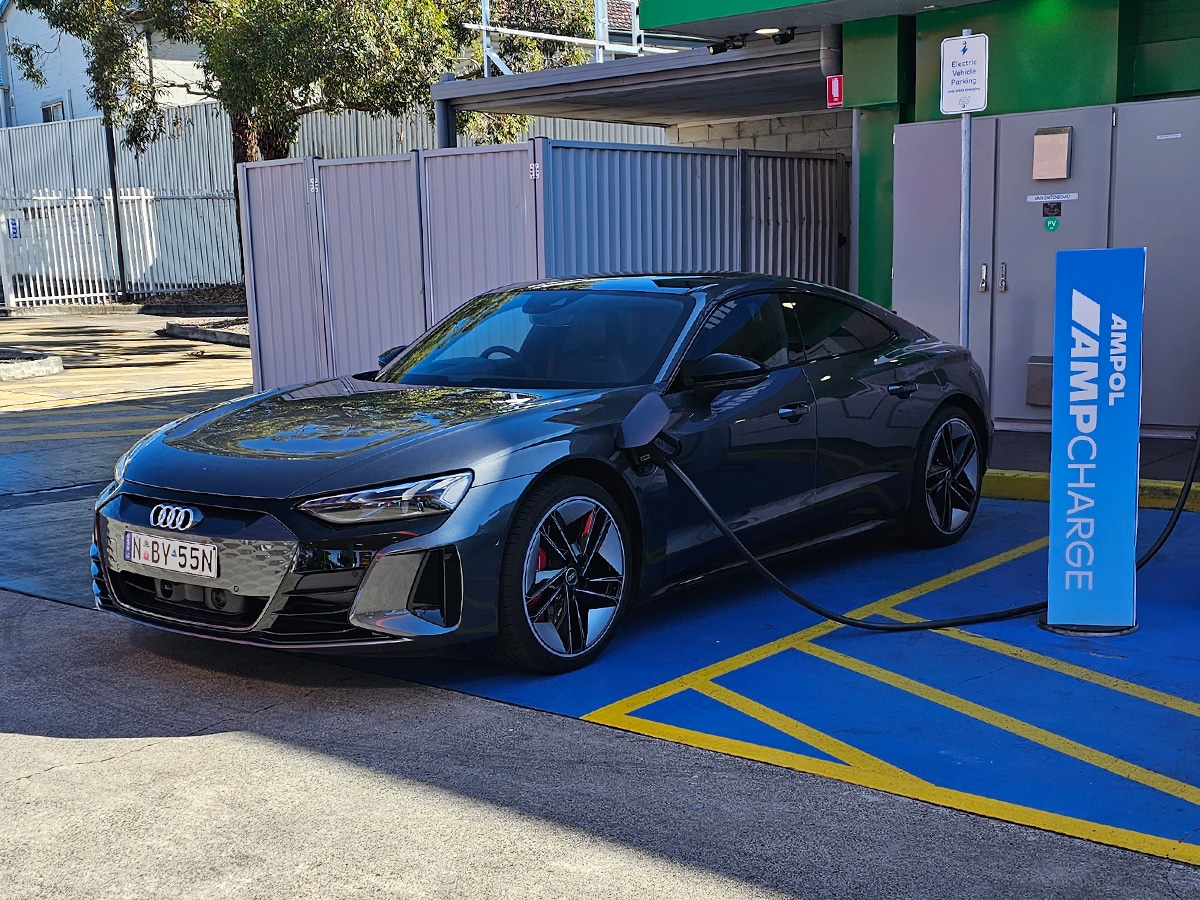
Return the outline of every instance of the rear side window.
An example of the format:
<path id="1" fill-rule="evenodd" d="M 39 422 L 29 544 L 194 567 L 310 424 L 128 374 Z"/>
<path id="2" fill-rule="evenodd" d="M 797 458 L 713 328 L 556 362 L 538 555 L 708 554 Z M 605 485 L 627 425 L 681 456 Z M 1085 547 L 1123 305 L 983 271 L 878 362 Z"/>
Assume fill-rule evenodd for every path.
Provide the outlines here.
<path id="1" fill-rule="evenodd" d="M 795 315 L 803 338 L 806 361 L 810 362 L 823 358 L 879 347 L 892 337 L 893 332 L 879 320 L 844 303 L 822 295 L 790 293 L 785 301 L 785 307 L 790 304 Z"/>

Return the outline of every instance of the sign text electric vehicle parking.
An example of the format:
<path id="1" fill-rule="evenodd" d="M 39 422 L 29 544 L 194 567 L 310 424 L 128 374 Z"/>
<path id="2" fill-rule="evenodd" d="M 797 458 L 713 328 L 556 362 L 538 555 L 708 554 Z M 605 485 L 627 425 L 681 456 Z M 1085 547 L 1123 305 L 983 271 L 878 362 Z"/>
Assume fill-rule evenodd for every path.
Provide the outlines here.
<path id="1" fill-rule="evenodd" d="M 1118 630 L 1135 625 L 1135 553 L 1141 389 L 1141 340 L 1146 251 L 1142 249 L 1063 251 L 1057 256 L 1051 478 L 1051 516 L 1048 624 Z"/>

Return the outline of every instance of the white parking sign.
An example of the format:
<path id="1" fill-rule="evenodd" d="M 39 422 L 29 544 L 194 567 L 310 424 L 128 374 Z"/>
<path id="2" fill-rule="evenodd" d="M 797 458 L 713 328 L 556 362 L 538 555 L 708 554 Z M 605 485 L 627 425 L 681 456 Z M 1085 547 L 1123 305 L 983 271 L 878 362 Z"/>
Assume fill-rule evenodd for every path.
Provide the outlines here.
<path id="1" fill-rule="evenodd" d="M 941 112 L 945 115 L 981 112 L 987 108 L 988 41 L 987 34 L 970 34 L 943 40 L 941 47 Z"/>

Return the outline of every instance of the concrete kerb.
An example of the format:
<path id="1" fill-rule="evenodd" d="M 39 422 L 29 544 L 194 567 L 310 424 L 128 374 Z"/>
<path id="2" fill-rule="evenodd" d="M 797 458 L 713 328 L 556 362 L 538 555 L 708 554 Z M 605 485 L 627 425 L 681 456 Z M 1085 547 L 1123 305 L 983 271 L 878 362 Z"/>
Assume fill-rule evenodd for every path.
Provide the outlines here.
<path id="1" fill-rule="evenodd" d="M 56 355 L 10 349 L 0 348 L 0 382 L 61 373 L 64 369 L 61 357 Z"/>
<path id="2" fill-rule="evenodd" d="M 983 483 L 982 496 L 994 499 L 1026 500 L 1048 502 L 1050 495 L 1049 473 L 1003 470 L 993 470 L 986 473 Z M 1173 509 L 1184 486 L 1182 482 L 1160 480 L 1142 479 L 1139 486 L 1139 507 L 1153 509 Z M 1185 511 L 1200 512 L 1200 495 L 1191 493 L 1185 505 Z"/>
<path id="3" fill-rule="evenodd" d="M 193 340 L 248 348 L 250 344 L 249 335 L 230 331 L 186 324 L 179 322 L 168 322 L 163 329 L 163 333 L 169 336 L 189 340 Z"/>

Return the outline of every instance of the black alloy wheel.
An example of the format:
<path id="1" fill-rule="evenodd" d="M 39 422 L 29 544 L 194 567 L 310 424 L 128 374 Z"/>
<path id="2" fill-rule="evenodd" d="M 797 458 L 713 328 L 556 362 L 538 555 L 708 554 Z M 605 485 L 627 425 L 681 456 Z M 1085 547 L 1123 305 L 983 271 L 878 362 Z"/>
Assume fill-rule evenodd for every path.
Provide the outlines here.
<path id="1" fill-rule="evenodd" d="M 629 531 L 618 502 L 599 485 L 574 475 L 550 478 L 527 498 L 515 516 L 502 562 L 499 597 L 499 659 L 525 671 L 552 673 L 570 671 L 590 663 L 605 647 L 633 588 L 630 563 L 632 552 Z"/>
<path id="2" fill-rule="evenodd" d="M 929 423 L 918 446 L 914 462 L 914 476 L 907 523 L 909 534 L 919 543 L 929 546 L 944 546 L 956 542 L 966 533 L 977 512 L 984 469 L 977 426 L 966 412 L 956 407 L 948 407 L 939 411 Z"/>

